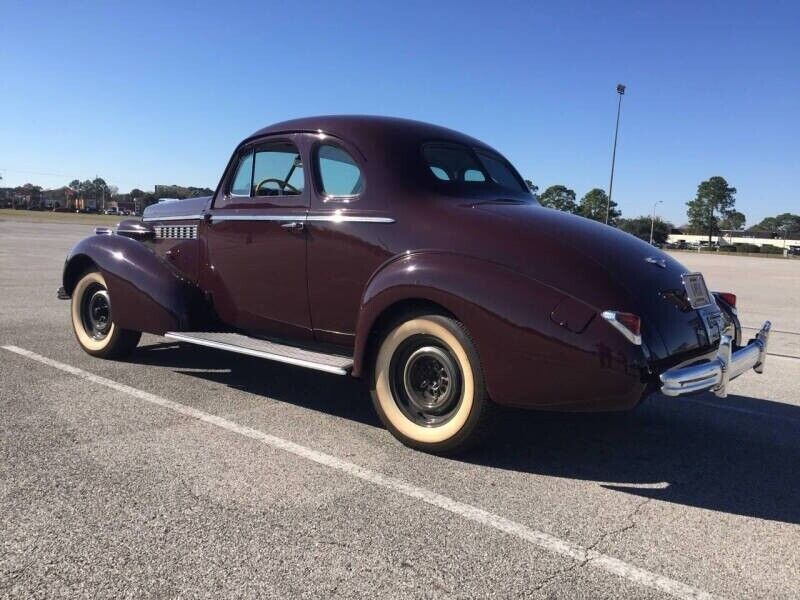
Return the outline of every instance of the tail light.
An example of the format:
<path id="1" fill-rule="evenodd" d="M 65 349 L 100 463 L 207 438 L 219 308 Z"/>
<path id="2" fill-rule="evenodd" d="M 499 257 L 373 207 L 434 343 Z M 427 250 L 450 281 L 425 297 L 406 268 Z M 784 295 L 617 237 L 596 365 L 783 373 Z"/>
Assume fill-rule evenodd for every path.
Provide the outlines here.
<path id="1" fill-rule="evenodd" d="M 628 339 L 632 343 L 636 345 L 641 345 L 641 321 L 640 317 L 634 314 L 625 312 L 608 310 L 601 313 L 601 316 Z"/>
<path id="2" fill-rule="evenodd" d="M 728 292 L 715 292 L 715 295 L 726 303 L 733 308 L 736 308 L 737 297 L 735 294 Z"/>

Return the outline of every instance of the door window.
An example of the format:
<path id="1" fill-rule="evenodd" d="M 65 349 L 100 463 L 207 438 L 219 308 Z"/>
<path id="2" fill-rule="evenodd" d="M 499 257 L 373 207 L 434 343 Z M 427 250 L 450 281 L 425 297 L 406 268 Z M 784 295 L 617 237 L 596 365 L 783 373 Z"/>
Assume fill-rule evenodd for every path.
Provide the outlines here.
<path id="1" fill-rule="evenodd" d="M 288 142 L 278 142 L 257 149 L 255 155 L 255 163 L 253 171 L 252 196 L 293 196 L 302 194 L 304 187 L 304 178 L 302 160 L 299 152 L 295 146 Z"/>
<path id="2" fill-rule="evenodd" d="M 358 195 L 363 191 L 363 178 L 361 172 L 354 159 L 344 150 L 337 146 L 322 143 L 317 150 L 317 156 L 321 187 L 324 195 L 337 197 Z"/>

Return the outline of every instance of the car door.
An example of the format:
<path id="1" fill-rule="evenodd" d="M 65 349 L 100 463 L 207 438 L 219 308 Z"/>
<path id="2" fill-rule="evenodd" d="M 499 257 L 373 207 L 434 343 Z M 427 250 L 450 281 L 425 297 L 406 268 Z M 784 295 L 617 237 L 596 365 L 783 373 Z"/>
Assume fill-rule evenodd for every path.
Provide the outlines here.
<path id="1" fill-rule="evenodd" d="M 354 344 L 358 313 L 366 285 L 379 266 L 391 257 L 401 242 L 395 237 L 398 233 L 390 208 L 390 199 L 381 187 L 378 177 L 370 178 L 369 164 L 357 147 L 334 136 L 307 134 L 308 162 L 312 190 L 311 207 L 307 220 L 309 299 L 316 340 L 347 346 Z"/>
<path id="2" fill-rule="evenodd" d="M 289 135 L 262 139 L 241 148 L 234 160 L 209 212 L 205 229 L 206 251 L 205 288 L 210 294 L 214 308 L 223 321 L 250 334 L 291 338 L 308 339 L 313 337 L 309 313 L 306 274 L 306 242 L 305 223 L 309 202 L 300 136 Z"/>

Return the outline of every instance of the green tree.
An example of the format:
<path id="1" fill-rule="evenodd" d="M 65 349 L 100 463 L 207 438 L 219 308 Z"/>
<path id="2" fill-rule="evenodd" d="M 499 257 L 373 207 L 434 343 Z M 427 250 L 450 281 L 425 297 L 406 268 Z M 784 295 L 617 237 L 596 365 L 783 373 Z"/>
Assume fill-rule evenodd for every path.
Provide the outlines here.
<path id="1" fill-rule="evenodd" d="M 649 243 L 650 239 L 651 225 L 651 216 L 640 216 L 632 219 L 618 219 L 617 225 L 620 229 Z M 653 238 L 654 242 L 661 244 L 665 243 L 673 226 L 671 223 L 664 221 L 657 217 L 653 222 Z"/>
<path id="2" fill-rule="evenodd" d="M 531 192 L 532 194 L 536 195 L 536 193 L 539 189 L 539 186 L 535 185 L 533 181 L 529 179 L 525 179 L 524 181 L 527 186 Z"/>
<path id="3" fill-rule="evenodd" d="M 578 214 L 578 206 L 576 202 L 576 195 L 574 191 L 563 185 L 554 185 L 547 188 L 539 197 L 539 201 L 542 206 L 555 209 L 574 214 Z"/>
<path id="4" fill-rule="evenodd" d="M 775 237 L 800 238 L 800 215 L 789 213 L 785 213 L 772 217 L 767 217 L 747 231 L 762 234 L 766 233 Z"/>
<path id="5" fill-rule="evenodd" d="M 587 193 L 580 201 L 579 210 L 580 215 L 593 220 L 604 223 L 606 222 L 606 209 L 608 204 L 608 224 L 614 226 L 621 213 L 617 208 L 617 203 L 609 200 L 605 191 L 599 188 L 594 188 Z"/>
<path id="6" fill-rule="evenodd" d="M 87 179 L 79 183 L 79 192 L 82 198 L 87 199 L 96 197 L 96 190 L 94 186 L 92 181 Z"/>
<path id="7" fill-rule="evenodd" d="M 734 210 L 725 215 L 719 222 L 719 228 L 722 230 L 740 230 L 744 228 L 747 219 L 743 213 Z"/>
<path id="8" fill-rule="evenodd" d="M 153 204 L 157 203 L 158 200 L 153 192 L 144 192 L 141 198 L 140 196 L 142 209 L 143 209 Z"/>
<path id="9" fill-rule="evenodd" d="M 736 188 L 729 186 L 727 181 L 722 176 L 715 176 L 699 184 L 695 199 L 687 202 L 687 215 L 691 225 L 694 229 L 708 233 L 709 245 L 713 235 L 719 231 L 719 220 L 716 213 L 726 216 L 732 212 L 735 202 Z"/>

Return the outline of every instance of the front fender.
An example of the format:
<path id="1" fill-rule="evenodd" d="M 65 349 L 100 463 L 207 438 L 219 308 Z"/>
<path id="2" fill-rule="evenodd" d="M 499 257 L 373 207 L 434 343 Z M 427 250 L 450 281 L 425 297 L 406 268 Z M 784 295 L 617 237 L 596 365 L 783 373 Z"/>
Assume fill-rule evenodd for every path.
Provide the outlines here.
<path id="1" fill-rule="evenodd" d="M 647 367 L 640 349 L 630 344 L 600 318 L 594 316 L 578 331 L 573 331 L 552 317 L 557 306 L 566 300 L 582 305 L 581 301 L 516 271 L 493 262 L 450 252 L 424 251 L 401 256 L 382 267 L 367 283 L 359 314 L 356 333 L 354 375 L 362 374 L 366 368 L 371 333 L 382 315 L 394 305 L 410 300 L 423 300 L 441 305 L 466 326 L 479 354 L 484 377 L 490 396 L 500 404 L 542 408 L 551 407 L 598 410 L 630 407 L 640 399 L 644 386 L 641 369 Z"/>
<path id="2" fill-rule="evenodd" d="M 111 235 L 96 235 L 85 238 L 73 247 L 66 260 L 63 273 L 63 285 L 67 293 L 71 294 L 81 274 L 87 269 L 96 266 L 102 273 L 108 286 L 115 321 L 121 328 L 152 333 L 161 335 L 167 331 L 184 330 L 189 328 L 192 314 L 201 301 L 201 295 L 195 286 L 182 277 L 173 267 L 150 251 L 144 244 L 130 238 L 115 234 Z"/>

